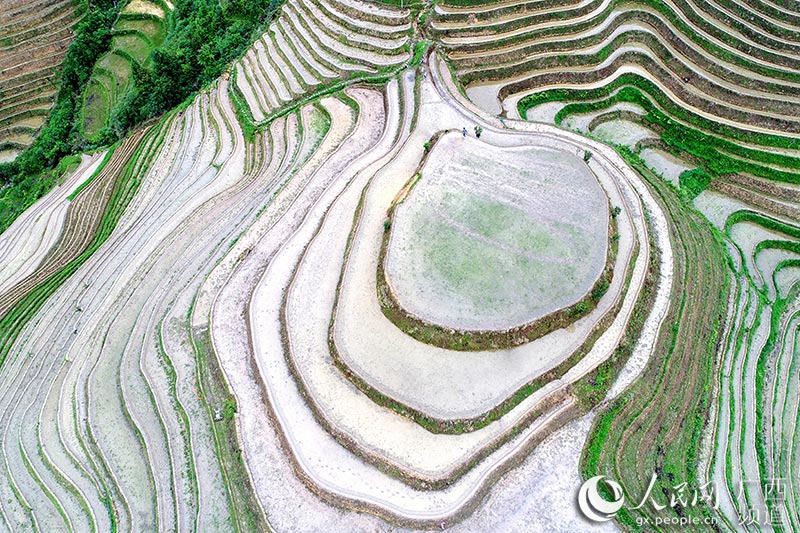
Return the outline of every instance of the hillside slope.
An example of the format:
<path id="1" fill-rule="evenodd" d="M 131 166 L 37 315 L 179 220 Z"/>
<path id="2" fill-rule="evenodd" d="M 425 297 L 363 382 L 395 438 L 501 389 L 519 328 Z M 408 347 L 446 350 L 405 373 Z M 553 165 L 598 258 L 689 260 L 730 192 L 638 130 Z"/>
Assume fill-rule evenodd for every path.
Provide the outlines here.
<path id="1" fill-rule="evenodd" d="M 59 67 L 73 36 L 71 27 L 78 19 L 80 13 L 74 0 L 59 0 L 54 2 L 32 1 L 7 1 L 0 6 L 0 115 L 0 162 L 8 161 L 32 143 L 39 129 L 46 119 L 57 92 Z"/>
<path id="2" fill-rule="evenodd" d="M 583 480 L 605 474 L 623 485 L 629 503 L 645 491 L 654 473 L 659 502 L 684 481 L 692 488 L 715 482 L 721 504 L 623 508 L 610 525 L 638 531 L 643 519 L 692 517 L 726 531 L 753 507 L 797 530 L 799 486 L 790 474 L 797 470 L 797 327 L 800 310 L 800 158 L 796 112 L 800 9 L 777 10 L 770 3 L 715 0 L 448 1 L 404 6 L 355 0 L 287 0 L 260 37 L 221 77 L 175 108 L 142 123 L 109 149 L 77 158 L 55 187 L 0 235 L 0 526 L 10 530 L 133 531 L 353 531 L 406 529 L 513 530 L 585 529 L 587 523 L 572 505 Z M 510 326 L 450 313 L 444 326 L 418 310 L 429 289 L 396 283 L 398 249 L 439 277 L 440 300 L 468 295 L 475 305 L 491 304 L 499 275 L 512 293 L 515 273 L 566 298 L 544 318 L 521 305 Z M 116 28 L 112 50 L 95 67 L 88 89 L 83 127 L 100 131 L 136 69 L 120 38 L 141 42 L 142 65 L 152 45 L 138 28 Z M 149 21 L 172 5 L 134 0 L 117 23 Z M 579 265 L 592 274 L 569 294 L 547 278 L 577 272 Z M 784 502 L 774 500 L 762 486 L 775 477 L 788 478 Z M 108 70 L 111 56 L 128 61 L 120 71 Z M 132 9 L 162 11 L 131 17 Z"/>

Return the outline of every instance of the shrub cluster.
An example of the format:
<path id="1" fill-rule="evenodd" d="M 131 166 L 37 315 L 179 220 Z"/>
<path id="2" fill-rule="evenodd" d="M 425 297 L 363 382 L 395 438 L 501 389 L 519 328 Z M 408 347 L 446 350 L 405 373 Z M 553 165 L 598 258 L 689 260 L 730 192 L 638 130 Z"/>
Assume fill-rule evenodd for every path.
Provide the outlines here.
<path id="1" fill-rule="evenodd" d="M 154 50 L 146 67 L 132 62 L 132 85 L 113 111 L 109 135 L 120 136 L 140 122 L 164 112 L 179 104 L 195 92 L 221 75 L 232 61 L 242 54 L 252 42 L 255 32 L 269 21 L 280 5 L 280 0 L 229 0 L 221 3 L 217 0 L 179 0 L 175 5 L 167 38 L 163 45 Z"/>
<path id="2" fill-rule="evenodd" d="M 692 199 L 696 197 L 706 189 L 711 182 L 713 178 L 708 172 L 701 168 L 694 168 L 696 169 L 687 170 L 681 173 L 679 179 L 680 186 Z"/>

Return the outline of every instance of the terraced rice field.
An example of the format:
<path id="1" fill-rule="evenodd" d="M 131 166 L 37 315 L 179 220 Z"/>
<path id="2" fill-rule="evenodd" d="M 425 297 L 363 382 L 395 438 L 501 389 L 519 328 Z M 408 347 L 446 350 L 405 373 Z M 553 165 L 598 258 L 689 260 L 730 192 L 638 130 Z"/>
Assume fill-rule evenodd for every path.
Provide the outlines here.
<path id="1" fill-rule="evenodd" d="M 80 17 L 81 11 L 76 3 L 70 0 L 61 0 L 52 2 L 8 0 L 0 8 L 0 93 L 0 162 L 13 160 L 17 154 L 32 143 L 39 129 L 46 120 L 58 89 L 58 79 L 61 62 L 73 37 L 72 26 Z"/>
<path id="2" fill-rule="evenodd" d="M 798 154 L 796 118 L 798 27 L 794 11 L 759 2 L 641 1 L 627 2 L 576 2 L 565 5 L 518 2 L 490 5 L 469 15 L 456 3 L 437 5 L 432 28 L 440 37 L 453 68 L 474 103 L 492 113 L 556 123 L 619 146 L 626 159 L 657 185 L 676 225 L 670 232 L 681 245 L 676 264 L 676 291 L 669 320 L 676 325 L 640 383 L 613 404 L 597 422 L 581 463 L 583 475 L 612 474 L 632 494 L 643 493 L 653 470 L 661 476 L 656 492 L 678 480 L 715 483 L 721 494 L 722 524 L 738 529 L 754 512 L 762 518 L 750 521 L 750 528 L 797 528 L 793 481 L 788 482 L 786 502 L 774 499 L 767 488 L 774 479 L 792 478 L 793 400 L 797 394 L 791 372 L 797 276 L 795 262 L 798 219 Z M 673 184 L 705 217 L 680 211 L 656 175 Z M 683 504 L 674 513 L 710 517 L 715 511 L 689 509 Z M 634 529 L 638 511 L 617 518 Z M 698 181 L 699 174 L 688 170 L 704 168 L 706 178 Z M 681 386 L 668 393 L 670 382 Z"/>
<path id="3" fill-rule="evenodd" d="M 146 65 L 150 53 L 164 42 L 166 37 L 171 9 L 166 2 L 143 0 L 132 0 L 121 10 L 112 30 L 111 50 L 95 65 L 92 76 L 85 90 L 84 101 L 82 110 L 83 134 L 86 138 L 91 139 L 97 136 L 101 129 L 108 126 L 115 106 L 124 96 L 132 81 L 133 64 Z"/>
<path id="4" fill-rule="evenodd" d="M 399 200 L 394 212 L 385 263 L 387 282 L 403 308 L 424 320 L 455 329 L 498 330 L 516 327 L 573 304 L 589 292 L 604 268 L 607 250 L 605 234 L 610 216 L 607 198 L 585 163 L 571 154 L 521 147 L 501 150 L 458 132 L 449 132 L 436 141 L 405 199 Z"/>
<path id="5" fill-rule="evenodd" d="M 411 57 L 410 35 L 411 31 L 410 11 L 381 8 L 379 4 L 361 3 L 354 7 L 345 2 L 312 0 L 290 0 L 284 3 L 277 19 L 263 35 L 234 67 L 235 91 L 245 104 L 247 117 L 257 124 L 268 122 L 273 117 L 282 115 L 285 110 L 318 94 L 362 80 L 377 80 L 403 67 Z"/>
<path id="6" fill-rule="evenodd" d="M 356 0 L 287 0 L 261 36 L 225 75 L 181 107 L 136 129 L 114 147 L 83 156 L 75 169 L 0 236 L 0 529 L 28 531 L 383 531 L 428 529 L 491 531 L 687 530 L 680 522 L 656 524 L 655 519 L 693 519 L 697 530 L 798 530 L 797 436 L 800 299 L 800 151 L 796 119 L 800 11 L 765 2 L 717 0 L 446 1 L 409 7 Z M 114 28 L 114 49 L 97 64 L 86 94 L 84 130 L 99 133 L 130 76 L 130 61 L 143 62 L 169 22 L 171 3 L 134 0 L 124 6 Z M 626 502 L 606 522 L 591 522 L 575 504 L 582 483 L 599 475 L 619 483 Z M 718 505 L 690 498 L 699 487 L 712 487 Z M 653 503 L 635 507 L 650 488 Z"/>

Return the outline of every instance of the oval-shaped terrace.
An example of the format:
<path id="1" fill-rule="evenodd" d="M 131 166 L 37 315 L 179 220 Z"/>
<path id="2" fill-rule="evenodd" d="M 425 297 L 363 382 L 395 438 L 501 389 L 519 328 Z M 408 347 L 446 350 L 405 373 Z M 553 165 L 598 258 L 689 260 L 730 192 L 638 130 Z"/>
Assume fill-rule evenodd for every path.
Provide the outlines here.
<path id="1" fill-rule="evenodd" d="M 435 418 L 474 418 L 495 407 L 537 376 L 552 370 L 578 352 L 601 321 L 618 319 L 625 323 L 627 317 L 617 314 L 623 301 L 633 304 L 643 279 L 638 276 L 627 282 L 628 271 L 640 258 L 635 245 L 645 243 L 644 228 L 630 218 L 637 208 L 628 191 L 616 184 L 615 171 L 600 163 L 596 156 L 590 159 L 590 165 L 610 202 L 599 192 L 602 201 L 623 209 L 615 221 L 618 226 L 618 256 L 614 262 L 614 276 L 604 295 L 598 299 L 594 308 L 568 328 L 563 327 L 522 346 L 508 345 L 503 349 L 464 350 L 432 346 L 426 339 L 418 340 L 387 318 L 379 301 L 376 275 L 387 212 L 409 177 L 414 174 L 424 156 L 424 145 L 443 125 L 457 129 L 475 122 L 441 111 L 447 108 L 427 83 L 423 83 L 420 91 L 427 108 L 412 139 L 405 142 L 405 147 L 371 182 L 365 190 L 362 207 L 354 226 L 333 317 L 330 348 L 339 365 L 358 382 L 362 380 L 384 395 Z M 480 139 L 496 146 L 525 146 L 553 150 L 581 158 L 586 156 L 585 149 L 565 145 L 553 139 L 539 138 L 486 129 Z M 427 116 L 439 113 L 433 121 Z"/>
<path id="2" fill-rule="evenodd" d="M 423 321 L 456 330 L 504 331 L 550 317 L 557 311 L 573 305 L 570 315 L 576 317 L 589 306 L 582 300 L 608 287 L 608 279 L 598 287 L 593 287 L 606 269 L 609 229 L 608 199 L 587 165 L 572 153 L 533 146 L 502 147 L 454 131 L 443 136 L 431 149 L 420 174 L 415 175 L 393 213 L 384 269 L 390 294 L 405 312 Z"/>

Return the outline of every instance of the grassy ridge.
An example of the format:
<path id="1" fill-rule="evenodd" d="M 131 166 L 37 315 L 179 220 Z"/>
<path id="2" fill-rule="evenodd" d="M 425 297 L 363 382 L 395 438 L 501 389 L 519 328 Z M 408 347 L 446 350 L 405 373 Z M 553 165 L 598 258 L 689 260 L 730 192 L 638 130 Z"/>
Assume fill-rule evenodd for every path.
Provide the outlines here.
<path id="1" fill-rule="evenodd" d="M 630 502 L 642 496 L 653 472 L 659 475 L 654 492 L 657 500 L 664 500 L 662 489 L 670 491 L 677 484 L 685 481 L 691 485 L 696 482 L 699 444 L 709 416 L 717 344 L 727 301 L 728 279 L 724 250 L 707 223 L 689 206 L 629 151 L 621 151 L 630 165 L 646 178 L 669 214 L 670 229 L 676 254 L 673 300 L 665 323 L 673 326 L 661 329 L 657 345 L 641 377 L 598 416 L 586 445 L 581 463 L 581 475 L 586 478 L 601 474 L 609 475 L 625 488 Z M 638 530 L 636 518 L 653 518 L 649 507 L 635 511 L 623 510 L 617 517 L 627 529 Z M 663 510 L 664 516 L 709 516 L 711 511 L 704 507 L 683 508 L 679 506 Z"/>
<path id="2" fill-rule="evenodd" d="M 620 102 L 634 103 L 645 109 L 647 113 L 640 118 L 643 124 L 660 134 L 662 140 L 673 153 L 687 153 L 701 161 L 705 170 L 713 176 L 738 173 L 747 173 L 777 182 L 800 183 L 800 172 L 791 171 L 795 169 L 800 170 L 800 159 L 777 153 L 742 146 L 730 140 L 761 144 L 768 147 L 800 149 L 800 139 L 756 132 L 750 132 L 715 122 L 687 111 L 671 101 L 653 84 L 637 75 L 626 73 L 607 85 L 592 90 L 568 89 L 553 89 L 530 95 L 519 101 L 519 112 L 523 117 L 531 107 L 548 102 L 564 101 L 569 103 L 556 114 L 555 121 L 559 125 L 571 114 L 588 113 L 608 108 Z"/>
<path id="3" fill-rule="evenodd" d="M 192 345 L 197 359 L 198 378 L 197 380 L 199 392 L 207 409 L 216 450 L 216 455 L 227 492 L 229 509 L 235 532 L 251 532 L 270 531 L 251 485 L 249 475 L 241 455 L 234 414 L 236 410 L 236 403 L 216 358 L 208 329 L 191 332 Z M 212 411 L 215 406 L 223 408 L 222 420 L 213 420 Z"/>
<path id="4" fill-rule="evenodd" d="M 47 299 L 107 240 L 137 190 L 144 172 L 144 167 L 149 164 L 156 151 L 152 149 L 144 153 L 143 148 L 154 135 L 163 135 L 163 129 L 155 128 L 141 139 L 137 147 L 115 181 L 112 195 L 107 204 L 99 226 L 89 246 L 60 269 L 52 274 L 22 298 L 4 315 L 0 319 L 0 366 L 4 362 L 12 346 L 26 324 L 44 304 Z"/>

